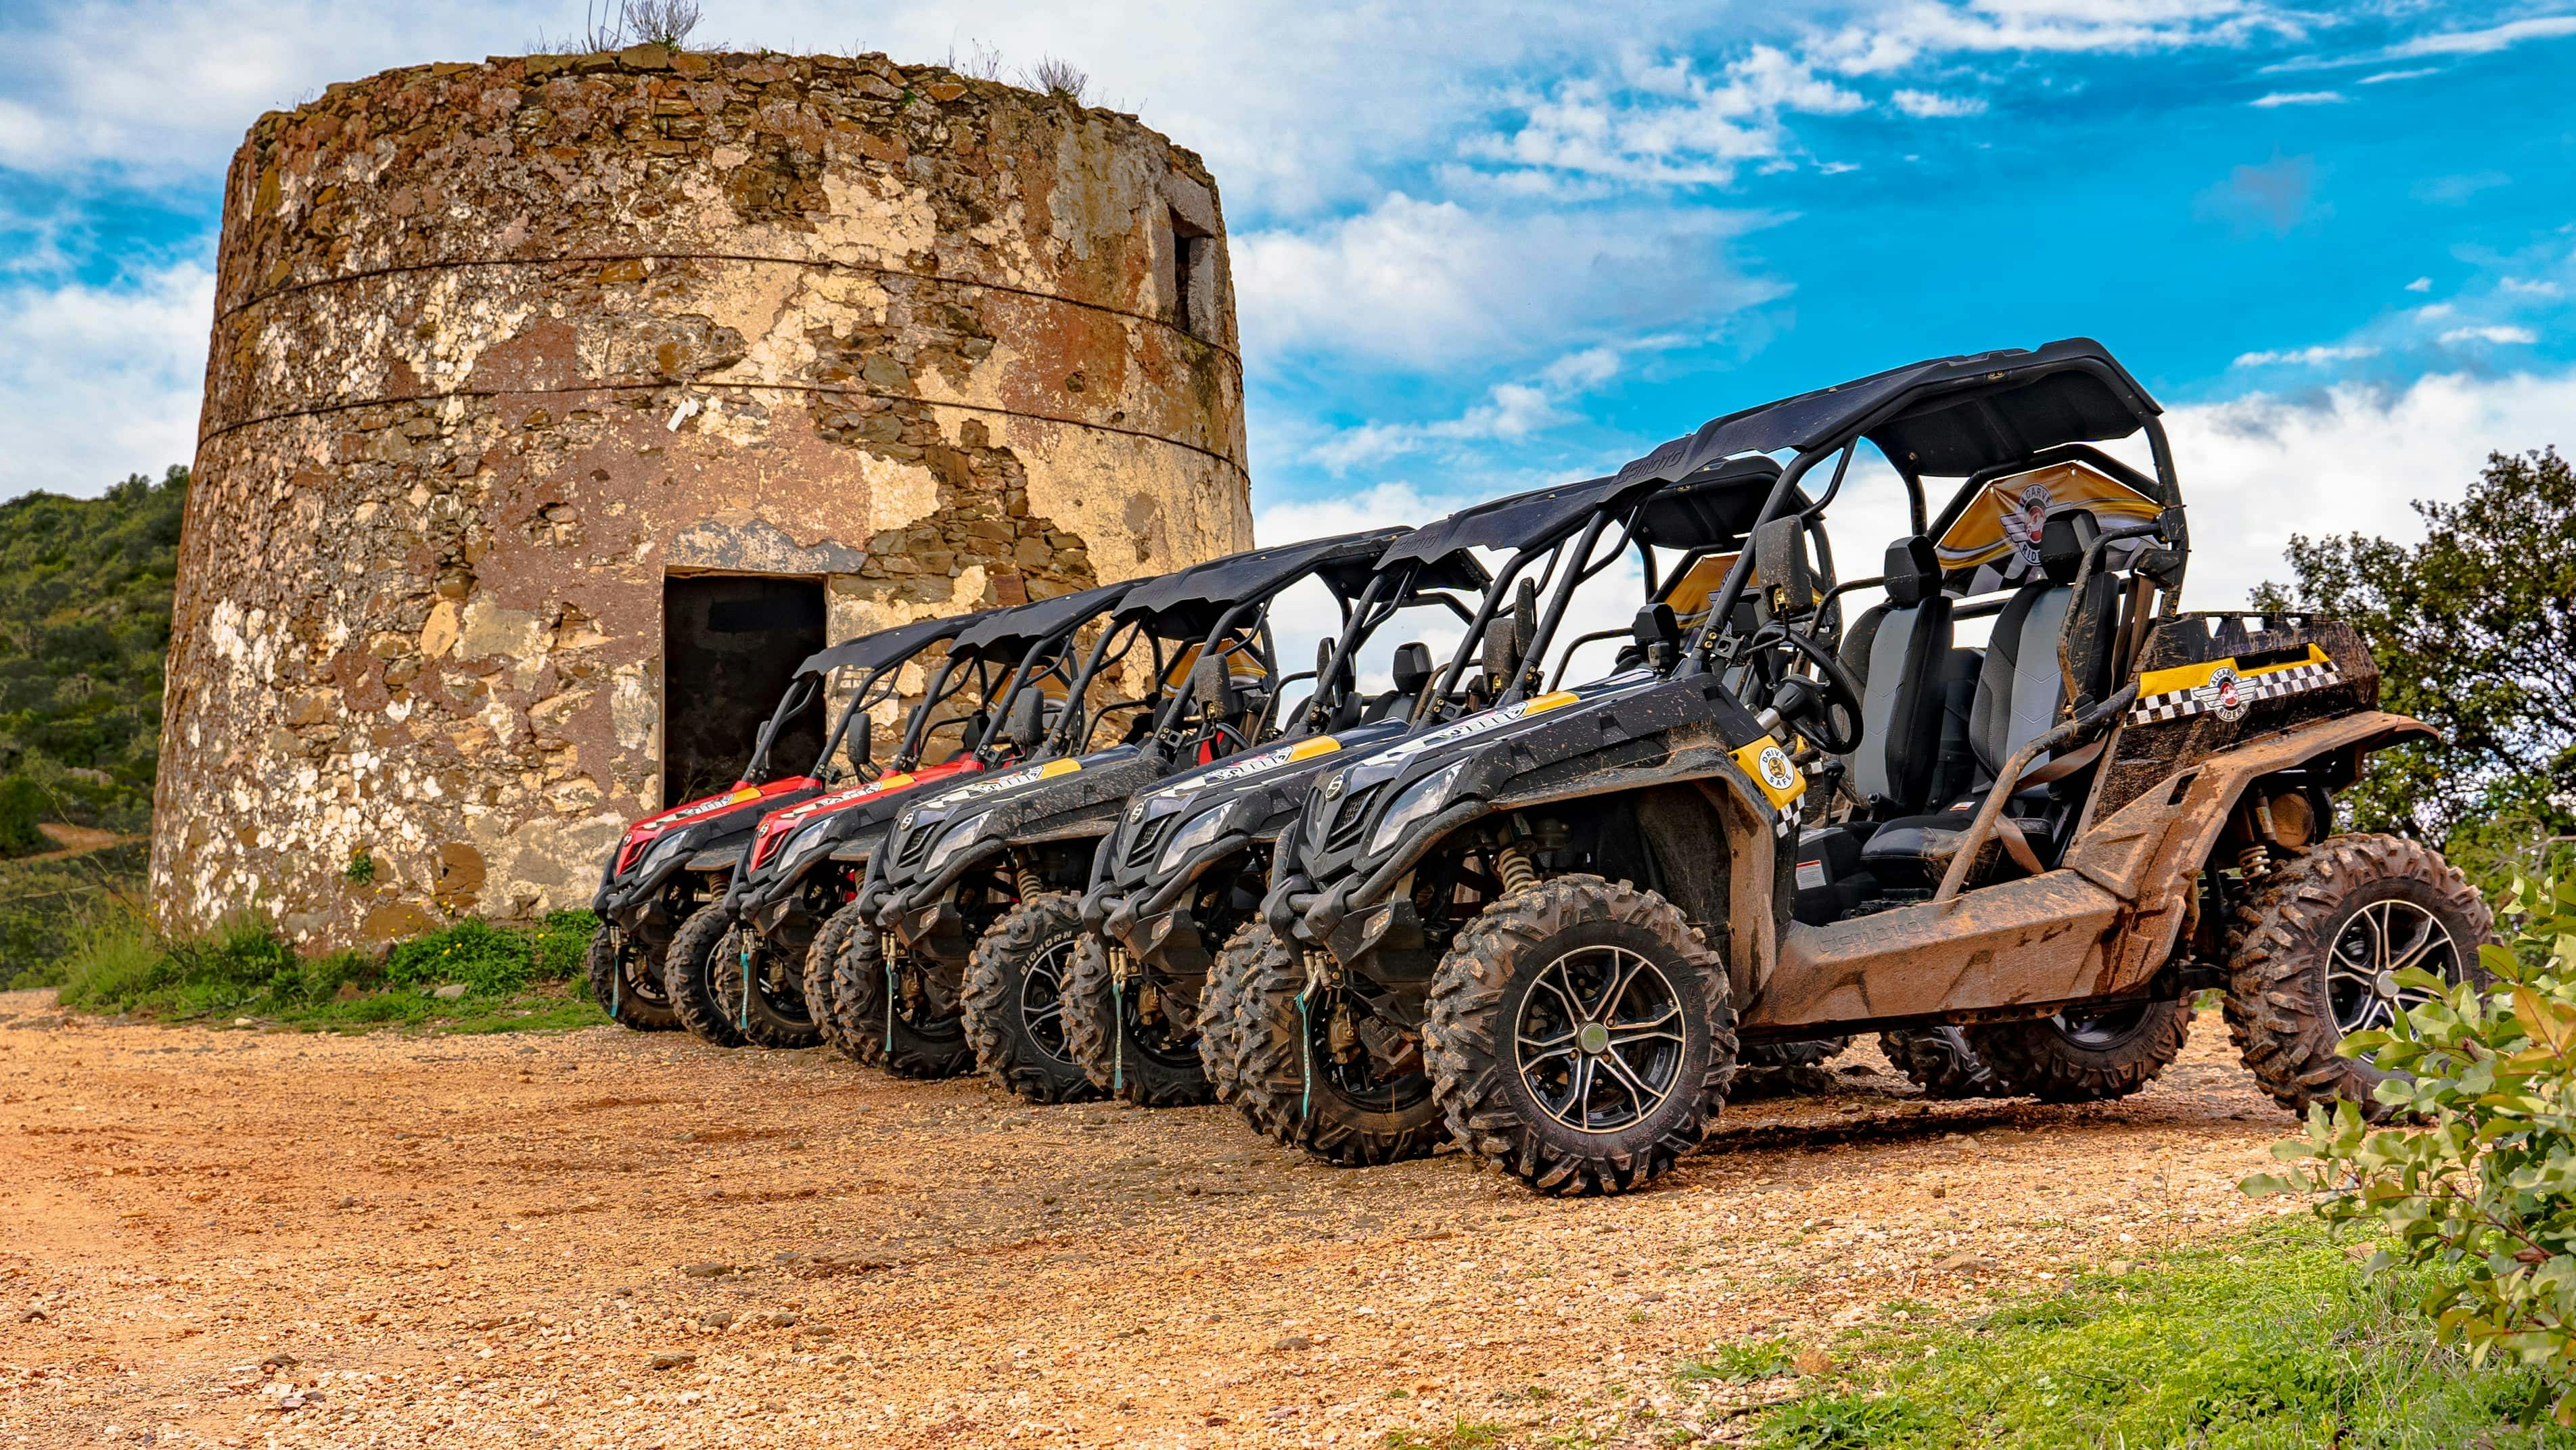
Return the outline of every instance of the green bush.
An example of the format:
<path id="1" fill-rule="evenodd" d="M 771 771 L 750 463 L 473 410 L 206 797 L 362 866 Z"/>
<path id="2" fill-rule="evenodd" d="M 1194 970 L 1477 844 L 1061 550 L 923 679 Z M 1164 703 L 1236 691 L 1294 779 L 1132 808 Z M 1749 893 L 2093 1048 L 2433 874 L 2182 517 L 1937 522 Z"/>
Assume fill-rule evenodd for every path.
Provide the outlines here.
<path id="1" fill-rule="evenodd" d="M 2544 885 L 2516 881 L 2501 917 L 2515 928 L 2515 947 L 2485 946 L 2480 959 L 2495 983 L 2451 986 L 2418 969 L 2398 973 L 2397 981 L 2427 996 L 2386 1029 L 2356 1033 L 2342 1045 L 2396 1074 L 2377 1089 L 2379 1100 L 2400 1110 L 2394 1126 L 2372 1130 L 2352 1104 L 2312 1108 L 2303 1137 L 2274 1147 L 2275 1156 L 2296 1165 L 2289 1175 L 2249 1178 L 2248 1193 L 2310 1193 L 2328 1223 L 2374 1229 L 2383 1236 L 2371 1266 L 2420 1268 L 2430 1275 L 2420 1304 L 2445 1342 L 2465 1344 L 2474 1363 L 2498 1356 L 2545 1376 L 2556 1386 L 2555 1420 L 2576 1425 L 2576 883 L 2552 878 Z"/>
<path id="2" fill-rule="evenodd" d="M 518 991 L 531 980 L 534 951 L 530 935 L 493 926 L 478 919 L 469 918 L 441 930 L 391 947 L 385 960 L 385 982 L 394 987 L 426 987 L 460 982 L 479 993 L 499 994 Z"/>
<path id="3" fill-rule="evenodd" d="M 22 774 L 13 773 L 0 780 L 0 857 L 20 857 L 52 849 L 53 843 L 38 827 L 49 805 L 40 786 Z"/>
<path id="4" fill-rule="evenodd" d="M 472 919 L 393 947 L 382 957 L 357 951 L 304 956 L 265 922 L 243 918 L 199 938 L 163 939 L 126 913 L 82 930 L 58 973 L 62 1005 L 76 1010 L 177 1020 L 244 1015 L 303 1026 L 352 1030 L 387 1024 L 436 1024 L 444 1030 L 478 1031 L 581 1026 L 603 1019 L 585 994 L 535 990 L 533 983 L 562 981 L 584 960 L 592 919 L 586 912 L 558 913 L 532 928 L 498 927 Z M 433 999 L 430 987 L 459 982 L 469 989 L 462 1000 Z"/>
<path id="5" fill-rule="evenodd" d="M 534 933 L 533 976 L 540 981 L 586 980 L 588 967 L 588 951 L 599 926 L 599 919 L 587 909 L 551 913 L 540 922 Z"/>

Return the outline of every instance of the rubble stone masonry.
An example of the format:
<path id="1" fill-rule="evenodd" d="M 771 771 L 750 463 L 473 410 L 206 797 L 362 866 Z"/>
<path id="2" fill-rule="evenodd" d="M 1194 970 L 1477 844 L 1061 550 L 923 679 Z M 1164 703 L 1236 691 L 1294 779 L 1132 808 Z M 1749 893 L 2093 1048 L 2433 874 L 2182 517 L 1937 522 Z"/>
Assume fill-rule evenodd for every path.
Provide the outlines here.
<path id="1" fill-rule="evenodd" d="M 621 825 L 660 806 L 662 699 L 662 582 L 689 571 L 823 578 L 833 640 L 916 617 L 1168 570 L 1251 544 L 1237 339 L 1216 188 L 1199 160 L 1128 116 L 886 58 L 681 54 L 643 45 L 618 54 L 532 57 L 392 70 L 255 124 L 229 173 L 206 396 L 180 563 L 153 845 L 152 893 L 165 926 L 191 929 L 254 908 L 314 947 L 383 941 L 467 912 L 509 919 L 585 903 Z"/>

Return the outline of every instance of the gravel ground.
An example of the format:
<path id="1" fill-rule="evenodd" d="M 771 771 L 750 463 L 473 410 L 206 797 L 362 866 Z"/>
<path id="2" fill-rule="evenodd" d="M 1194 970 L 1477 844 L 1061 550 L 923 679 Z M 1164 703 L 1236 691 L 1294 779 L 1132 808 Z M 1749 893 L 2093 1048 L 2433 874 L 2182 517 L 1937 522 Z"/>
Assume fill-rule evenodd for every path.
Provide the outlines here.
<path id="1" fill-rule="evenodd" d="M 1378 1446 L 1400 1431 L 1442 1445 L 1460 1425 L 1496 1425 L 1507 1444 L 1657 1445 L 1741 1438 L 1746 1390 L 1670 1381 L 1675 1362 L 1726 1341 L 1784 1335 L 1808 1346 L 1890 1313 L 1942 1316 L 2262 1215 L 2231 1187 L 2289 1127 L 2235 1063 L 2213 1013 L 2163 1083 L 2110 1107 L 1919 1103 L 1867 1045 L 1840 1058 L 1823 1091 L 1733 1103 L 1714 1144 L 1653 1191 L 1615 1200 L 1548 1202 L 1456 1155 L 1371 1171 L 1328 1170 L 1254 1139 L 1226 1109 L 1029 1108 L 977 1082 L 901 1083 L 818 1052 L 719 1051 L 677 1034 L 353 1038 L 64 1022 L 41 993 L 0 994 L 0 1445 Z"/>

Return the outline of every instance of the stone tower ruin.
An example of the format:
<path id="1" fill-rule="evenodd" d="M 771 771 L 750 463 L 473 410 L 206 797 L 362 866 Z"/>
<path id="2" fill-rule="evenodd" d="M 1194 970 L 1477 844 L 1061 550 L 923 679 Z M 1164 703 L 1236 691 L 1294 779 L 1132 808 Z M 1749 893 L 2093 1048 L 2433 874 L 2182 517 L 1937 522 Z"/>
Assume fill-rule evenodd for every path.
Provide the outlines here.
<path id="1" fill-rule="evenodd" d="M 624 52 L 412 67 L 351 84 L 255 124 L 228 174 L 213 335 L 170 651 L 150 880 L 164 925 L 184 929 L 255 909 L 313 946 L 383 941 L 465 913 L 513 919 L 586 903 L 623 822 L 729 780 L 794 660 L 812 647 L 905 620 L 1163 571 L 1251 545 L 1240 366 L 1218 195 L 1200 160 L 1124 114 L 887 59 L 683 54 L 644 45 Z"/>

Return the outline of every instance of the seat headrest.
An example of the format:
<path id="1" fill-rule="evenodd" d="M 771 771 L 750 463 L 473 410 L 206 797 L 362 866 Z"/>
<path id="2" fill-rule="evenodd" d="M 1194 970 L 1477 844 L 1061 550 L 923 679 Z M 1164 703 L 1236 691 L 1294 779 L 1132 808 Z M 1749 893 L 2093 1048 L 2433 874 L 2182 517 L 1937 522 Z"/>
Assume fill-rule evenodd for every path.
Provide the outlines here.
<path id="1" fill-rule="evenodd" d="M 2085 554 L 2100 535 L 2100 526 L 2090 511 L 2071 510 L 2048 518 L 2043 527 L 2040 549 L 2040 563 L 2043 572 L 2051 582 L 2060 585 L 2071 585 L 2076 578 Z"/>
<path id="2" fill-rule="evenodd" d="M 1916 535 L 1895 541 L 1886 550 L 1883 573 L 1885 590 L 1892 604 L 1902 608 L 1916 605 L 1938 593 L 1941 581 L 1940 565 L 1932 542 L 1924 536 Z"/>

